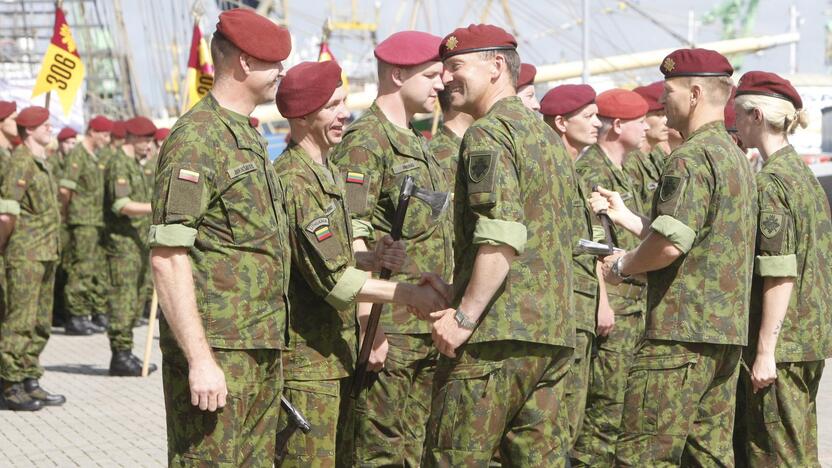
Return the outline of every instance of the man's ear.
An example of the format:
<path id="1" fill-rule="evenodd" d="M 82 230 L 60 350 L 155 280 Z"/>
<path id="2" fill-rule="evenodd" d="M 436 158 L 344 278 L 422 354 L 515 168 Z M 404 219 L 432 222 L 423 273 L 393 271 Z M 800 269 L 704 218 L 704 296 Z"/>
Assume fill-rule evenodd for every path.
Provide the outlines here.
<path id="1" fill-rule="evenodd" d="M 567 121 L 562 115 L 558 115 L 554 117 L 554 123 L 555 127 L 561 134 L 565 134 L 567 129 Z"/>
<path id="2" fill-rule="evenodd" d="M 250 75 L 251 69 L 250 62 L 251 56 L 243 52 L 241 52 L 238 57 L 239 64 L 242 70 L 246 75 Z"/>
<path id="3" fill-rule="evenodd" d="M 690 93 L 690 103 L 692 107 L 701 102 L 704 98 L 704 90 L 700 84 L 695 83 L 691 85 L 689 93 Z"/>
<path id="4" fill-rule="evenodd" d="M 393 81 L 397 86 L 401 87 L 406 78 L 403 68 L 393 66 L 395 67 L 391 67 L 391 77 Z"/>

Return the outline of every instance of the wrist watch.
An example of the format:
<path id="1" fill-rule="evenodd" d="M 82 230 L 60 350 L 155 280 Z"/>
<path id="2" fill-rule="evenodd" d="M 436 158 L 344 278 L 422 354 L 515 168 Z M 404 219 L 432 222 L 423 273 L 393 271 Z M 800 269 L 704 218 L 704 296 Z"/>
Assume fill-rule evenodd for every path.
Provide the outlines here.
<path id="1" fill-rule="evenodd" d="M 475 322 L 470 320 L 464 313 L 461 308 L 457 308 L 455 312 L 454 317 L 459 327 L 468 330 L 474 330 L 478 324 Z"/>
<path id="2" fill-rule="evenodd" d="M 630 276 L 623 274 L 622 269 L 622 265 L 623 255 L 614 262 L 611 269 L 612 273 L 618 277 L 623 280 L 630 278 Z"/>

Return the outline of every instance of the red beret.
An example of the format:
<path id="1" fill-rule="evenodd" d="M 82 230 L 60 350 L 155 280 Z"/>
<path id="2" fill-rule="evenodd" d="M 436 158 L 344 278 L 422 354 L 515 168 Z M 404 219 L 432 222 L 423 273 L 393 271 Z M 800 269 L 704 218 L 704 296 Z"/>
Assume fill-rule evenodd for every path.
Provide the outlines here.
<path id="1" fill-rule="evenodd" d="M 289 70 L 279 84 L 276 99 L 277 108 L 284 118 L 298 118 L 303 117 L 316 111 L 326 104 L 336 90 L 341 84 L 341 67 L 334 61 L 326 61 L 322 62 L 302 62 Z"/>
<path id="2" fill-rule="evenodd" d="M 393 34 L 376 46 L 374 54 L 378 60 L 392 65 L 405 67 L 417 65 L 432 61 L 439 61 L 438 51 L 441 38 L 425 32 L 417 31 L 402 31 Z"/>
<path id="3" fill-rule="evenodd" d="M 768 96 L 783 99 L 792 102 L 796 109 L 803 109 L 802 99 L 790 82 L 776 74 L 762 71 L 749 71 L 740 78 L 736 92 L 737 96 L 748 94 L 752 94 Z"/>
<path id="4" fill-rule="evenodd" d="M 104 116 L 98 115 L 89 121 L 88 128 L 94 131 L 99 132 L 111 132 L 113 129 L 113 121 Z"/>
<path id="5" fill-rule="evenodd" d="M 516 87 L 519 88 L 528 85 L 534 84 L 534 80 L 536 76 L 537 71 L 535 66 L 531 64 L 521 63 L 519 75 Z"/>
<path id="6" fill-rule="evenodd" d="M 46 108 L 38 106 L 32 106 L 24 109 L 19 112 L 16 118 L 17 125 L 26 128 L 32 128 L 40 126 L 49 119 L 49 112 Z"/>
<path id="7" fill-rule="evenodd" d="M 603 92 L 597 96 L 596 101 L 598 108 L 598 115 L 606 118 L 628 120 L 639 118 L 645 115 L 648 110 L 648 104 L 640 95 L 632 91 L 616 88 Z"/>
<path id="8" fill-rule="evenodd" d="M 111 131 L 112 137 L 122 139 L 126 138 L 127 131 L 125 125 L 125 121 L 119 120 L 115 120 L 117 121 L 113 121 Z"/>
<path id="9" fill-rule="evenodd" d="M 659 102 L 664 90 L 664 85 L 663 81 L 658 81 L 648 85 L 634 88 L 633 91 L 641 96 L 648 104 L 648 112 L 663 110 L 665 106 Z"/>
<path id="10" fill-rule="evenodd" d="M 222 12 L 215 29 L 243 52 L 256 58 L 268 62 L 278 62 L 286 59 L 291 51 L 291 38 L 288 30 L 276 24 L 267 18 L 258 14 L 254 10 L 242 8 L 237 8 Z"/>
<path id="11" fill-rule="evenodd" d="M 254 117 L 249 117 L 249 123 L 252 128 L 256 128 L 259 126 L 260 122 L 258 118 Z"/>
<path id="12" fill-rule="evenodd" d="M 128 120 L 125 123 L 125 130 L 131 135 L 142 137 L 148 137 L 146 136 L 154 137 L 157 129 L 151 120 L 145 117 L 138 116 Z"/>
<path id="13" fill-rule="evenodd" d="M 61 142 L 67 139 L 77 137 L 77 132 L 73 128 L 69 127 L 63 127 L 57 136 L 57 141 Z"/>
<path id="14" fill-rule="evenodd" d="M 660 69 L 661 73 L 667 78 L 686 76 L 700 76 L 705 77 L 726 76 L 730 77 L 733 73 L 733 68 L 727 58 L 718 52 L 707 49 L 693 48 L 695 49 L 679 49 L 669 54 L 662 62 Z"/>
<path id="15" fill-rule="evenodd" d="M 540 102 L 541 107 L 540 112 L 544 115 L 553 117 L 559 115 L 564 116 L 572 113 L 594 102 L 596 97 L 596 93 L 590 85 L 584 84 L 566 84 L 555 87 L 549 90 Z"/>
<path id="16" fill-rule="evenodd" d="M 170 129 L 168 128 L 158 128 L 155 133 L 154 135 L 154 139 L 159 142 L 164 141 L 170 133 Z"/>
<path id="17" fill-rule="evenodd" d="M 16 103 L 11 101 L 0 101 L 0 120 L 4 120 L 13 113 L 14 113 L 17 107 Z"/>
<path id="18" fill-rule="evenodd" d="M 734 108 L 735 100 L 736 87 L 732 87 L 731 94 L 727 103 L 724 109 L 724 121 L 726 130 L 730 132 L 737 131 L 736 126 L 736 113 Z"/>
<path id="19" fill-rule="evenodd" d="M 446 59 L 452 56 L 461 54 L 468 53 L 492 50 L 516 50 L 517 44 L 516 39 L 510 34 L 501 28 L 496 26 L 484 24 L 472 24 L 465 28 L 458 28 L 444 38 L 441 43 L 439 51 L 442 60 Z"/>

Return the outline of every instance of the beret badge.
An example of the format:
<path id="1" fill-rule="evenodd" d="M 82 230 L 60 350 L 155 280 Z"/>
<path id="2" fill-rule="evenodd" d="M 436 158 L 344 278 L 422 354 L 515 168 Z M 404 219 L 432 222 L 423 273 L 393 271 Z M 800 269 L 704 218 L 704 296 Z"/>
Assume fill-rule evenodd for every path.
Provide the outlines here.
<path id="1" fill-rule="evenodd" d="M 458 43 L 458 41 L 456 37 L 455 36 L 451 36 L 447 39 L 446 44 L 446 48 L 449 50 L 453 50 L 457 47 Z"/>
<path id="2" fill-rule="evenodd" d="M 667 57 L 662 65 L 662 66 L 665 70 L 668 73 L 672 72 L 675 67 L 675 63 L 673 59 L 668 57 L 668 59 Z"/>

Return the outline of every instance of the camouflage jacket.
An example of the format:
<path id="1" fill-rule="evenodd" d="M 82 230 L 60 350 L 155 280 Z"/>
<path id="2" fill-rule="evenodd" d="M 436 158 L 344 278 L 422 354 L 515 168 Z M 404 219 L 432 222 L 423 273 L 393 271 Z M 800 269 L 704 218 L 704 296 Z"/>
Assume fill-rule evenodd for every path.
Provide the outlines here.
<path id="1" fill-rule="evenodd" d="M 648 215 L 652 212 L 652 204 L 656 188 L 657 189 L 663 167 L 655 164 L 657 160 L 664 161 L 665 155 L 661 148 L 657 146 L 648 155 L 640 151 L 634 151 L 628 154 L 624 161 L 623 168 L 624 172 L 628 174 L 643 205 L 644 212 L 641 214 Z"/>
<path id="2" fill-rule="evenodd" d="M 72 195 L 67 211 L 67 225 L 81 225 L 104 226 L 104 180 L 106 164 L 99 159 L 97 155 L 90 154 L 80 142 L 69 153 L 66 157 L 63 164 L 65 169 L 58 185 L 72 191 Z"/>
<path id="3" fill-rule="evenodd" d="M 646 338 L 697 343 L 745 345 L 747 341 L 749 303 L 756 227 L 756 210 L 754 177 L 745 158 L 726 132 L 723 121 L 715 121 L 704 125 L 691 134 L 684 143 L 671 154 L 661 179 L 654 204 L 651 228 L 674 244 L 683 253 L 670 266 L 648 273 L 648 311 L 646 319 Z"/>
<path id="4" fill-rule="evenodd" d="M 456 174 L 459 156 L 459 149 L 462 139 L 451 130 L 443 125 L 432 138 L 429 143 L 429 148 L 438 161 L 446 174 L 449 186 L 453 187 L 455 183 Z"/>
<path id="5" fill-rule="evenodd" d="M 60 249 L 60 212 L 57 194 L 57 187 L 52 176 L 50 164 L 45 160 L 35 157 L 25 145 L 20 145 L 14 150 L 3 177 L 0 187 L 0 197 L 8 203 L 6 212 L 17 216 L 15 227 L 7 243 L 5 254 L 6 260 L 53 261 L 59 259 Z"/>
<path id="6" fill-rule="evenodd" d="M 596 272 L 596 257 L 590 254 L 579 253 L 576 249 L 573 253 L 573 285 L 575 308 L 575 325 L 577 329 L 595 334 L 599 287 Z M 588 199 L 581 184 L 577 183 L 577 190 L 578 198 L 574 201 L 577 220 L 576 224 L 576 239 L 572 245 L 576 245 L 580 239 L 592 239 L 594 226 L 598 221 L 589 208 L 586 201 Z"/>
<path id="7" fill-rule="evenodd" d="M 795 282 L 788 309 L 781 330 L 776 349 L 776 362 L 789 362 L 822 360 L 832 356 L 832 273 L 826 261 L 832 249 L 832 224 L 829 205 L 825 192 L 811 171 L 790 145 L 770 155 L 757 176 L 759 215 L 755 269 L 751 300 L 751 309 L 748 350 L 753 358 L 756 347 L 762 315 L 762 286 L 764 277 L 793 277 Z"/>
<path id="8" fill-rule="evenodd" d="M 292 264 L 289 289 L 289 300 L 292 311 L 289 316 L 289 351 L 283 355 L 285 378 L 295 380 L 335 379 L 348 376 L 354 365 L 354 350 L 356 346 L 355 298 L 368 278 L 368 274 L 354 267 L 351 224 L 345 201 L 343 184 L 334 165 L 328 161 L 323 166 L 311 159 L 303 149 L 291 143 L 273 165 L 283 184 L 292 254 Z"/>
<path id="9" fill-rule="evenodd" d="M 287 223 L 281 185 L 268 158 L 265 141 L 249 124 L 248 117 L 222 108 L 210 93 L 178 120 L 165 143 L 160 154 L 154 192 L 150 246 L 189 247 L 194 279 L 197 304 L 210 346 L 230 349 L 283 348 L 288 309 L 287 298 L 290 264 Z"/>
<path id="10" fill-rule="evenodd" d="M 447 192 L 451 190 L 439 163 L 430 151 L 426 140 L 413 129 L 403 129 L 392 124 L 375 103 L 347 129 L 342 141 L 330 153 L 331 160 L 340 169 L 345 185 L 348 209 L 352 218 L 354 237 L 373 239 L 379 234 L 389 234 L 398 200 L 402 179 L 408 175 L 414 177 L 417 186 L 428 190 Z M 402 230 L 402 237 L 406 243 L 408 259 L 401 272 L 393 275 L 390 280 L 402 282 L 417 282 L 421 272 L 435 272 L 447 280 L 451 275 L 453 257 L 452 232 L 452 220 L 449 212 L 442 213 L 439 219 L 433 219 L 428 204 L 412 196 Z M 405 306 L 386 305 L 380 322 L 387 333 L 430 333 L 429 324 L 410 314 Z"/>
<path id="11" fill-rule="evenodd" d="M 579 198 L 577 180 L 571 159 L 557 134 L 514 96 L 496 102 L 486 115 L 476 121 L 464 135 L 460 153 L 460 163 L 455 194 L 455 305 L 459 304 L 471 278 L 475 258 L 481 245 L 510 245 L 517 252 L 503 285 L 491 299 L 469 342 L 512 340 L 573 347 L 575 330 L 572 270 L 572 249 L 584 211 L 583 205 L 576 203 Z"/>
<path id="12" fill-rule="evenodd" d="M 147 181 L 143 175 L 141 167 L 136 159 L 119 150 L 114 156 L 109 159 L 104 187 L 105 248 L 110 255 L 147 248 L 147 235 L 150 222 L 149 216 L 130 217 L 120 212 L 129 201 L 146 203 L 150 201 L 148 194 Z"/>
<path id="13" fill-rule="evenodd" d="M 11 158 L 11 150 L 6 148 L 0 147 L 0 187 L 2 187 L 3 179 L 7 171 Z M 13 212 L 14 209 L 19 208 L 18 204 L 16 202 L 8 200 L 0 199 L 0 213 L 8 213 Z"/>
<path id="14" fill-rule="evenodd" d="M 158 154 L 157 156 L 140 162 L 140 164 L 144 176 L 147 181 L 147 185 L 148 195 L 149 199 L 152 199 L 153 193 L 153 187 L 155 179 L 156 172 L 156 168 L 158 161 Z"/>

